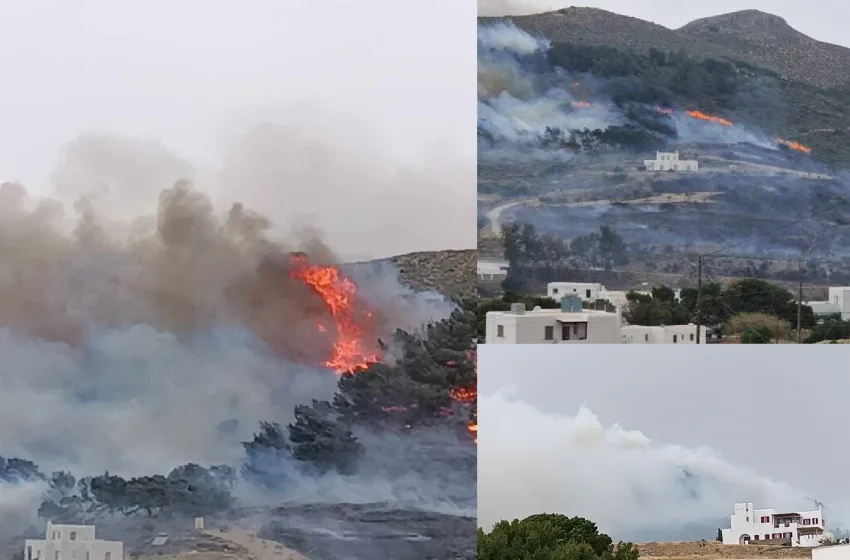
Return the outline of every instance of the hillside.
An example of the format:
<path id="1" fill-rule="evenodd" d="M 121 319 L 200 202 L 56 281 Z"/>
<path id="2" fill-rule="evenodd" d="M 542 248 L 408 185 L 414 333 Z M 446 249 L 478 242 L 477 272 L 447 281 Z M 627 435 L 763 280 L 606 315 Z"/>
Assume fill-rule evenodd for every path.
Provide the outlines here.
<path id="1" fill-rule="evenodd" d="M 505 18 L 478 18 L 481 23 L 510 20 L 519 28 L 554 42 L 592 47 L 605 47 L 639 55 L 644 61 L 652 49 L 668 53 L 683 53 L 697 61 L 714 60 L 734 63 L 734 79 L 745 94 L 727 100 L 721 112 L 725 118 L 743 122 L 771 134 L 797 140 L 811 147 L 813 159 L 840 168 L 850 168 L 850 49 L 817 41 L 793 29 L 782 18 L 753 10 L 748 10 L 697 20 L 675 30 L 643 20 L 593 8 L 568 8 L 554 12 Z M 702 96 L 689 101 L 705 104 L 707 110 L 718 109 L 718 104 Z"/>
<path id="2" fill-rule="evenodd" d="M 401 280 L 416 290 L 433 290 L 449 297 L 468 298 L 474 298 L 476 293 L 476 283 L 475 266 L 477 255 L 475 250 L 447 250 L 441 251 L 415 252 L 370 262 L 376 264 L 391 262 L 399 272 Z"/>
<path id="3" fill-rule="evenodd" d="M 847 86 L 850 82 L 850 49 L 818 41 L 794 30 L 783 18 L 754 10 L 747 10 L 696 20 L 678 29 L 672 30 L 657 24 L 595 8 L 571 7 L 552 12 L 506 18 L 479 18 L 481 22 L 510 19 L 521 29 L 544 36 L 555 42 L 569 42 L 612 46 L 625 49 L 647 51 L 652 48 L 668 51 L 684 50 L 688 55 L 700 58 L 725 58 L 741 61 L 776 72 L 781 78 L 823 88 Z"/>

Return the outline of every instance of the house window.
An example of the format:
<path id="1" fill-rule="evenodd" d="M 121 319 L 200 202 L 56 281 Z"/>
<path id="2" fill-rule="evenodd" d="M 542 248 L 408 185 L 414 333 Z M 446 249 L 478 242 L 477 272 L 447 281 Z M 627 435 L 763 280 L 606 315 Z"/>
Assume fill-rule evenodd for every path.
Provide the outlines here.
<path id="1" fill-rule="evenodd" d="M 818 524 L 818 518 L 813 518 L 812 520 L 812 524 Z"/>
<path id="2" fill-rule="evenodd" d="M 645 334 L 645 342 L 648 342 L 649 337 L 648 334 L 649 333 Z"/>
<path id="3" fill-rule="evenodd" d="M 692 333 L 690 333 L 690 340 L 693 341 L 694 339 L 694 334 Z"/>
<path id="4" fill-rule="evenodd" d="M 111 552 L 106 552 L 104 556 L 104 560 L 111 560 Z"/>
<path id="5" fill-rule="evenodd" d="M 33 547 L 29 546 L 27 548 L 27 560 L 32 560 L 32 548 Z"/>
<path id="6" fill-rule="evenodd" d="M 591 298 L 591 290 L 589 289 L 587 290 L 586 291 L 586 298 L 589 299 Z"/>
<path id="7" fill-rule="evenodd" d="M 673 338 L 673 343 L 677 343 L 678 335 L 675 335 L 674 333 Z"/>
<path id="8" fill-rule="evenodd" d="M 803 519 L 802 522 L 803 525 L 809 525 L 810 523 L 810 519 Z"/>
<path id="9" fill-rule="evenodd" d="M 754 535 L 753 539 L 757 541 L 758 539 L 759 541 L 759 535 Z"/>
<path id="10" fill-rule="evenodd" d="M 578 325 L 576 324 L 574 325 L 573 326 L 573 334 L 578 335 Z"/>
<path id="11" fill-rule="evenodd" d="M 71 531 L 69 537 L 71 541 L 75 541 L 76 539 L 76 533 L 75 531 Z"/>
<path id="12" fill-rule="evenodd" d="M 558 288 L 553 288 L 553 294 L 558 294 Z"/>
<path id="13" fill-rule="evenodd" d="M 60 560 L 61 556 L 60 551 L 55 551 L 54 554 L 54 560 Z"/>
<path id="14" fill-rule="evenodd" d="M 552 326 L 546 326 L 545 328 L 545 332 L 544 336 L 545 340 L 549 341 L 554 339 L 554 327 Z"/>
<path id="15" fill-rule="evenodd" d="M 568 324 L 564 324 L 563 326 L 562 324 L 562 340 L 570 340 L 570 328 Z"/>
<path id="16" fill-rule="evenodd" d="M 502 338 L 504 338 L 504 326 L 502 325 L 498 325 L 497 328 L 497 337 Z"/>
<path id="17" fill-rule="evenodd" d="M 86 560 L 90 560 L 90 551 L 87 551 L 86 554 Z"/>
<path id="18" fill-rule="evenodd" d="M 765 540 L 769 540 L 769 535 L 767 534 L 764 535 Z"/>

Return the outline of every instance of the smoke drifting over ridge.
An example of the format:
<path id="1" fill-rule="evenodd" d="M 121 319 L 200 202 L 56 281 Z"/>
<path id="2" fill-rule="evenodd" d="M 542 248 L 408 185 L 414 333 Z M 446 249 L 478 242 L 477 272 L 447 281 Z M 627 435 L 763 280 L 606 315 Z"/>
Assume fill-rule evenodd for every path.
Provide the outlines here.
<path id="1" fill-rule="evenodd" d="M 540 146 L 547 128 L 556 128 L 566 133 L 576 130 L 604 130 L 610 127 L 636 124 L 645 131 L 666 133 L 672 144 L 699 142 L 722 144 L 748 143 L 765 148 L 777 148 L 778 141 L 759 131 L 711 117 L 706 118 L 698 111 L 667 108 L 633 102 L 614 103 L 619 96 L 638 97 L 636 85 L 622 79 L 598 77 L 588 73 L 566 71 L 551 65 L 546 56 L 551 46 L 545 38 L 535 37 L 508 22 L 479 25 L 479 61 L 478 80 L 479 102 L 479 133 L 494 144 L 500 152 L 506 148 L 530 150 Z"/>
<path id="2" fill-rule="evenodd" d="M 479 526 L 489 529 L 498 520 L 520 518 L 542 512 L 561 513 L 589 518 L 616 539 L 656 540 L 681 540 L 683 527 L 705 524 L 706 540 L 713 537 L 717 521 L 730 514 L 733 503 L 747 499 L 761 507 L 786 508 L 815 507 L 812 497 L 802 490 L 764 477 L 752 470 L 729 463 L 714 450 L 654 443 L 639 431 L 630 431 L 618 425 L 604 426 L 588 407 L 583 407 L 574 414 L 545 414 L 531 405 L 512 398 L 510 389 L 506 388 L 494 394 L 479 396 L 479 415 L 484 428 L 479 436 Z M 846 520 L 833 513 L 829 516 L 830 524 L 846 526 Z"/>

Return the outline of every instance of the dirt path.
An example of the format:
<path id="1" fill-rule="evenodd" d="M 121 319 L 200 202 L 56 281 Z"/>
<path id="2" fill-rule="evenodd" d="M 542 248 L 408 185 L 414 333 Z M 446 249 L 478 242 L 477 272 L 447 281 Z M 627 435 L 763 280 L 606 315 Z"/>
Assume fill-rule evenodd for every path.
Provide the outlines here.
<path id="1" fill-rule="evenodd" d="M 485 214 L 490 223 L 491 233 L 497 236 L 501 235 L 501 229 L 500 216 L 507 209 L 529 202 L 525 200 L 516 201 L 500 205 L 492 209 Z"/>
<path id="2" fill-rule="evenodd" d="M 229 529 L 222 532 L 209 530 L 203 532 L 209 536 L 227 540 L 246 549 L 252 560 L 309 560 L 307 557 L 296 551 L 286 548 L 282 544 L 272 541 L 261 539 L 254 532 L 241 529 Z"/>

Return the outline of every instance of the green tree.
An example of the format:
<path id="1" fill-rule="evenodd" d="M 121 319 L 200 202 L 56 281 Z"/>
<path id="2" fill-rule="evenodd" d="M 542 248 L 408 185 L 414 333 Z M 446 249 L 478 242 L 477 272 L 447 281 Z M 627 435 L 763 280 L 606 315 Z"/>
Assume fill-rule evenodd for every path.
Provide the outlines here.
<path id="1" fill-rule="evenodd" d="M 349 428 L 337 419 L 337 413 L 328 402 L 313 400 L 312 406 L 300 405 L 295 407 L 295 422 L 288 427 L 294 458 L 303 461 L 308 461 L 321 471 L 335 470 L 344 474 L 350 474 L 355 470 L 357 459 L 362 455 L 363 449 Z"/>
<path id="2" fill-rule="evenodd" d="M 488 533 L 478 528 L 478 560 L 638 560 L 638 550 L 630 543 L 619 543 L 615 548 L 610 537 L 599 532 L 595 524 L 585 519 L 577 517 L 570 518 L 559 514 L 539 514 L 511 522 L 501 521 Z"/>
<path id="3" fill-rule="evenodd" d="M 746 330 L 741 334 L 740 341 L 744 344 L 768 344 L 771 342 L 772 334 L 769 328 L 763 325 L 759 325 Z"/>

